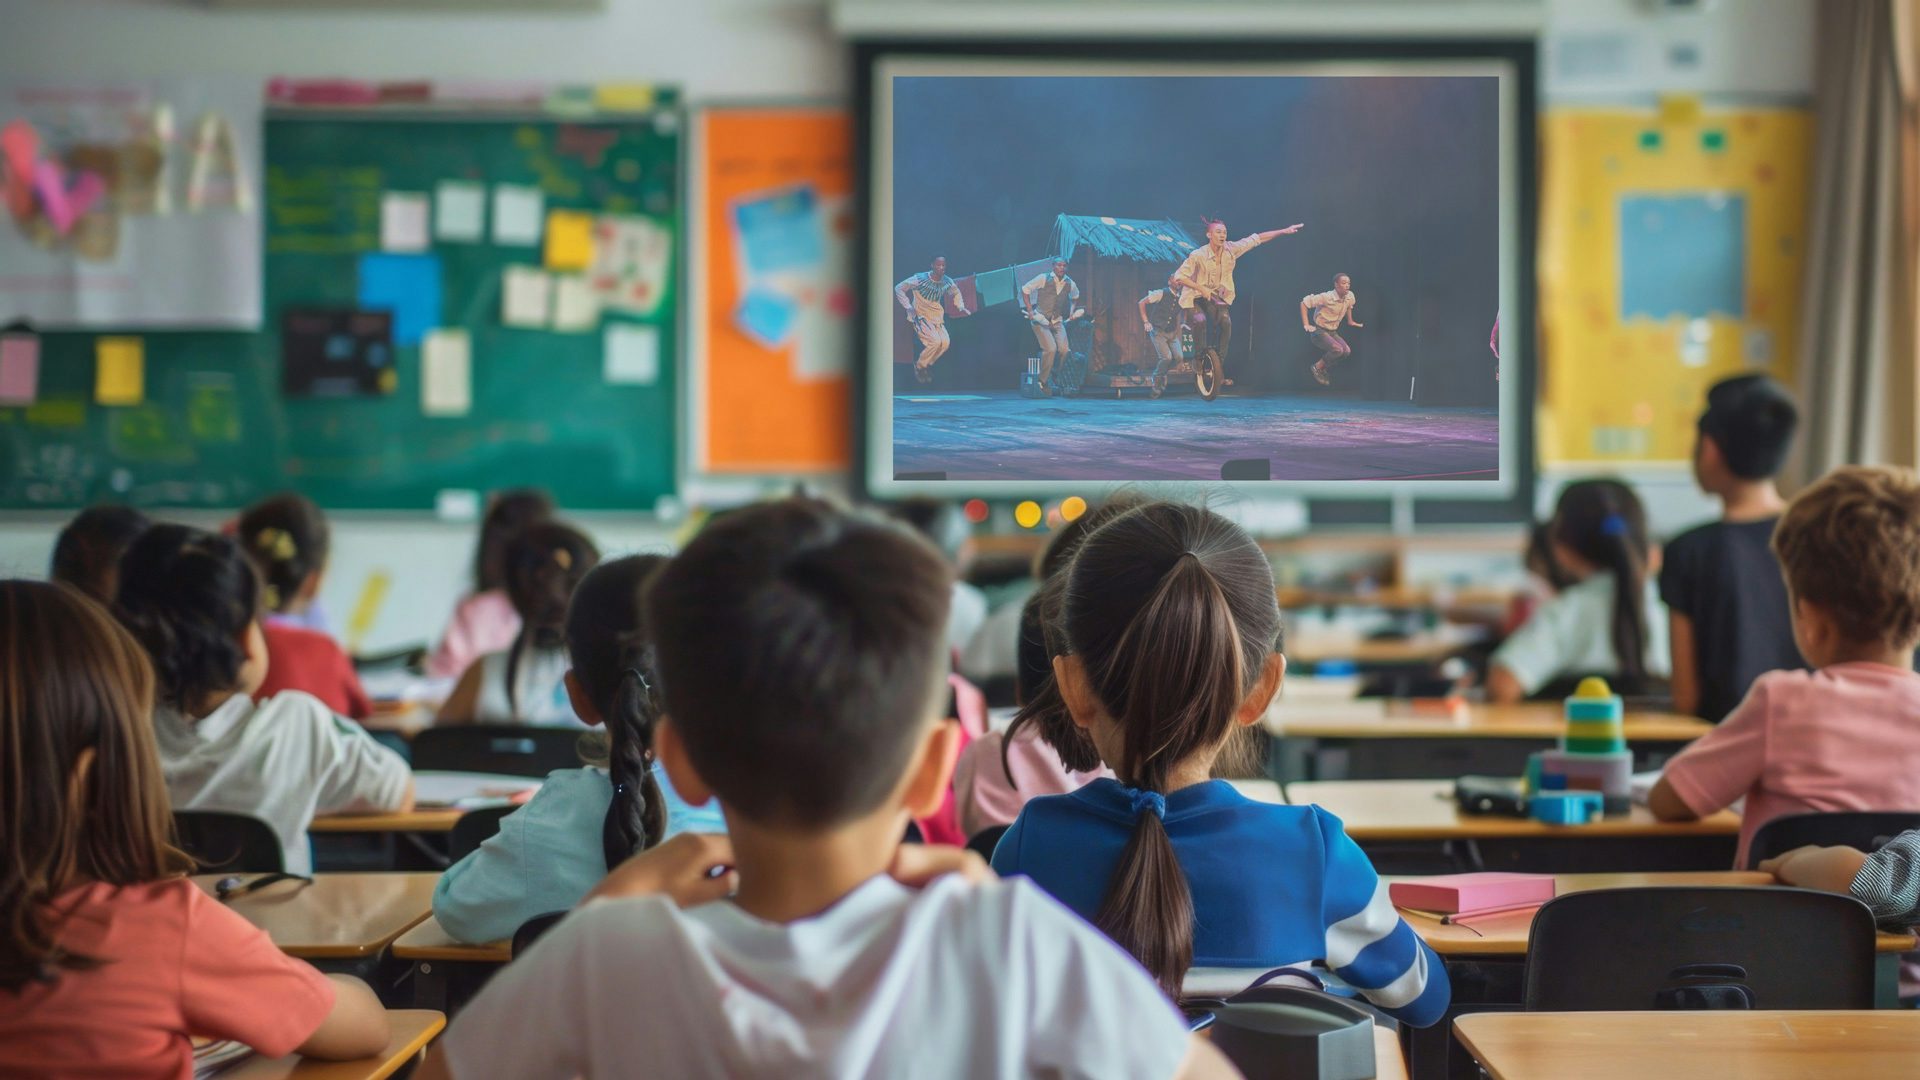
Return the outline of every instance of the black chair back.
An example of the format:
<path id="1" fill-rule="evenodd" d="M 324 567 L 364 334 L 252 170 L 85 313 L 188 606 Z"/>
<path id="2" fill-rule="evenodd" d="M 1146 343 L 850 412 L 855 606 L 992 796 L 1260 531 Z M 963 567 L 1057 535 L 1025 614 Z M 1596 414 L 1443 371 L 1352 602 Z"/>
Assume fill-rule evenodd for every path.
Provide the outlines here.
<path id="1" fill-rule="evenodd" d="M 984 828 L 967 839 L 966 847 L 990 861 L 995 848 L 1003 835 L 1008 831 L 1010 825 L 998 825 Z"/>
<path id="2" fill-rule="evenodd" d="M 466 811 L 457 819 L 448 839 L 448 854 L 450 863 L 457 862 L 475 850 L 499 831 L 501 819 L 516 810 L 519 806 L 500 806 Z"/>
<path id="3" fill-rule="evenodd" d="M 1901 832 L 1920 827 L 1920 811 L 1853 812 L 1841 811 L 1796 814 L 1773 818 L 1760 827 L 1749 844 L 1748 859 L 1749 869 L 1756 868 L 1761 861 L 1809 844 L 1825 846 L 1843 845 L 1870 852 L 1876 850 Z"/>
<path id="4" fill-rule="evenodd" d="M 582 762 L 577 748 L 582 731 L 578 729 L 503 725 L 465 725 L 429 728 L 416 734 L 411 745 L 413 767 L 417 770 L 477 772 L 542 778 L 554 770 L 578 767 Z"/>
<path id="5" fill-rule="evenodd" d="M 277 836 L 266 822 L 250 816 L 224 812 L 185 810 L 172 813 L 178 845 L 198 864 L 200 872 L 277 873 L 285 870 L 284 853 Z"/>
<path id="6" fill-rule="evenodd" d="M 511 942 L 511 955 L 516 958 L 522 955 L 524 951 L 562 919 L 568 913 L 563 911 L 536 916 L 525 923 L 514 933 Z"/>
<path id="7" fill-rule="evenodd" d="M 1849 896 L 1783 887 L 1646 887 L 1581 892 L 1558 897 L 1542 907 L 1532 923 L 1522 998 L 1529 1011 L 1604 1011 L 1694 1009 L 1864 1009 L 1873 1008 L 1875 925 L 1867 906 Z"/>

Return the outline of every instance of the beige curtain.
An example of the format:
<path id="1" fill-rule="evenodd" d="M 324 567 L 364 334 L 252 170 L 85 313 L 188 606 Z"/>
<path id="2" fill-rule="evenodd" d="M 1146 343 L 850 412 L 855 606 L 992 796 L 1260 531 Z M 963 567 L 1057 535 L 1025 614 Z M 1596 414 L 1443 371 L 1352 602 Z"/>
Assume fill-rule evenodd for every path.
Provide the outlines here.
<path id="1" fill-rule="evenodd" d="M 1920 465 L 1920 0 L 1821 0 L 1817 9 L 1816 160 L 1802 307 L 1799 388 L 1805 416 L 1794 479 L 1804 482 L 1837 465 L 1852 462 Z"/>

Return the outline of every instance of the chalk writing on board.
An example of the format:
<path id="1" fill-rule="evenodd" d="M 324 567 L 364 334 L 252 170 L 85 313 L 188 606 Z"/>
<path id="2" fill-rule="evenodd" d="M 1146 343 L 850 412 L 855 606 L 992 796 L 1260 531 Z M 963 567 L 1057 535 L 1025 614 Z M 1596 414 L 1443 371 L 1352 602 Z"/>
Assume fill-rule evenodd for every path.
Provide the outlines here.
<path id="1" fill-rule="evenodd" d="M 384 184 L 380 170 L 372 167 L 291 167 L 273 166 L 266 171 L 266 210 L 267 249 L 270 254 L 345 254 L 376 250 L 380 247 L 381 207 Z"/>

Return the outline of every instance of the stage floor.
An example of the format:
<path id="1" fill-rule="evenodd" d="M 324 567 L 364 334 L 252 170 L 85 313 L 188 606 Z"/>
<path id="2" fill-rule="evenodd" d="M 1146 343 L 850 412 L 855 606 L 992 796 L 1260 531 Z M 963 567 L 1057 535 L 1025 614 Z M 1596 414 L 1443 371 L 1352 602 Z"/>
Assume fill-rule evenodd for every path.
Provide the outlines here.
<path id="1" fill-rule="evenodd" d="M 1274 480 L 1496 479 L 1498 462 L 1498 417 L 1495 408 L 1436 407 L 1325 396 L 1223 396 L 1210 403 L 1193 395 L 1168 395 L 1158 400 L 1142 395 L 1028 399 L 1011 392 L 895 395 L 894 454 L 896 473 L 943 473 L 954 480 L 1219 481 L 1226 460 L 1267 458 Z"/>

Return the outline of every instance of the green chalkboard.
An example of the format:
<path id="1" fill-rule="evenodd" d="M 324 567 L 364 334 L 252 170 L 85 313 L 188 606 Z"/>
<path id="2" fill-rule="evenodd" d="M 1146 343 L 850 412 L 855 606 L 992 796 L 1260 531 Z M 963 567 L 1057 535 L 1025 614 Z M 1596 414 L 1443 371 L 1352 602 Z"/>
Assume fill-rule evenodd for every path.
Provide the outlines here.
<path id="1" fill-rule="evenodd" d="M 263 201 L 265 304 L 261 329 L 251 333 L 117 331 L 145 341 L 145 402 L 110 408 L 94 402 L 96 333 L 44 334 L 38 404 L 0 409 L 0 507 L 69 508 L 107 499 L 157 507 L 232 507 L 279 489 L 297 488 L 328 508 L 430 510 L 445 490 L 542 485 L 569 509 L 651 509 L 675 484 L 676 277 L 680 224 L 678 111 L 564 119 L 283 111 L 266 120 Z M 395 342 L 386 395 L 293 398 L 282 391 L 281 317 L 289 309 L 357 308 L 363 256 L 380 254 L 382 195 L 391 191 L 432 193 L 445 181 L 485 184 L 487 229 L 478 242 L 431 241 L 442 284 L 436 322 L 471 334 L 471 409 L 464 415 L 425 415 L 420 346 Z M 668 237 L 666 270 L 649 300 L 604 310 L 594 328 L 581 332 L 507 327 L 502 320 L 502 275 L 508 266 L 541 264 L 541 247 L 496 244 L 493 194 L 500 183 L 540 189 L 546 209 L 610 215 Z M 605 327 L 621 323 L 654 328 L 658 374 L 609 379 L 602 360 Z"/>

